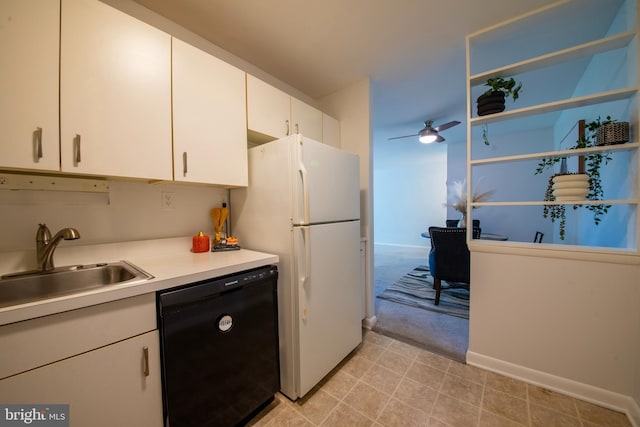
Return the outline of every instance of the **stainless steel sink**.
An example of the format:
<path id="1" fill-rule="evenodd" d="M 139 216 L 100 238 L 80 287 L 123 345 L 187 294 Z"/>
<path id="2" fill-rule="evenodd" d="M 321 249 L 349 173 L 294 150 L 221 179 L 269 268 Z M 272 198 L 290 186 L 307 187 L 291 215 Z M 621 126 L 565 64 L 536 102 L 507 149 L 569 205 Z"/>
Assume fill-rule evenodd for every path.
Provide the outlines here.
<path id="1" fill-rule="evenodd" d="M 19 304 L 51 298 L 116 284 L 131 284 L 145 281 L 154 277 L 126 261 L 119 262 L 69 266 L 56 268 L 49 272 L 31 271 L 6 275 L 0 279 L 0 307 L 4 307 Z"/>

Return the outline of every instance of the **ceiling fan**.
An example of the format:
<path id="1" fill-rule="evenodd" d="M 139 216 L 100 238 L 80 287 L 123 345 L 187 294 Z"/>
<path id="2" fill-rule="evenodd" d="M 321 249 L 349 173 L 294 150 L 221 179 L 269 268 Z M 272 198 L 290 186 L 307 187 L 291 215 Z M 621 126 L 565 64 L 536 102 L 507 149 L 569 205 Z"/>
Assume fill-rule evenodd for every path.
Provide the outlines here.
<path id="1" fill-rule="evenodd" d="M 460 121 L 452 121 L 441 125 L 436 127 L 432 127 L 433 120 L 426 120 L 424 123 L 425 127 L 416 134 L 402 136 L 389 138 L 387 140 L 391 140 L 418 136 L 421 143 L 443 142 L 446 139 L 439 135 L 439 132 L 460 124 Z"/>

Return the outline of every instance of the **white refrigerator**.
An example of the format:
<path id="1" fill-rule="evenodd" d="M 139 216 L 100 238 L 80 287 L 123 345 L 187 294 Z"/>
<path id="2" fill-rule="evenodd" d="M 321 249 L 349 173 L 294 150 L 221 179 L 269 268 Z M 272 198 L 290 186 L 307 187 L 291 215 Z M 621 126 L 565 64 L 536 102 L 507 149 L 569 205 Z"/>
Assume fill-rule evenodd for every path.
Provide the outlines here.
<path id="1" fill-rule="evenodd" d="M 292 400 L 304 396 L 362 341 L 364 286 L 361 279 L 360 256 L 360 200 L 358 156 L 303 137 L 297 134 L 249 149 L 249 184 L 247 188 L 232 189 L 230 193 L 231 226 L 242 247 L 279 255 L 278 307 L 281 391 Z"/>

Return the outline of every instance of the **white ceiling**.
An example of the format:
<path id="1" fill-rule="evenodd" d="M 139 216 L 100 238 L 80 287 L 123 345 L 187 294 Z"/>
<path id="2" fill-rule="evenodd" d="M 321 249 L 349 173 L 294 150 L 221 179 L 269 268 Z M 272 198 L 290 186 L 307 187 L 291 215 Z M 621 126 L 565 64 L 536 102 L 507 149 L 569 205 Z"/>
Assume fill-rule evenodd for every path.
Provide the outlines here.
<path id="1" fill-rule="evenodd" d="M 381 141 L 390 136 L 417 133 L 425 119 L 433 119 L 436 125 L 452 120 L 464 122 L 466 113 L 465 70 L 465 35 L 555 1 L 553 0 L 267 0 L 134 0 L 188 29 L 314 98 L 321 98 L 368 76 L 372 83 L 374 140 Z M 462 125 L 446 131 L 445 137 L 452 141 L 465 139 L 465 131 Z"/>

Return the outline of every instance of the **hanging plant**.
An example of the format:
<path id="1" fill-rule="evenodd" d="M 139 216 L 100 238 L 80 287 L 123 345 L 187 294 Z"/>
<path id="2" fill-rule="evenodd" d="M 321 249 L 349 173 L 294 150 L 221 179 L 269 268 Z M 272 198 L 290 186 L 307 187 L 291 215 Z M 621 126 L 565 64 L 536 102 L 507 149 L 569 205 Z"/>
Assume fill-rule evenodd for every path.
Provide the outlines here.
<path id="1" fill-rule="evenodd" d="M 488 124 L 484 123 L 483 126 L 482 136 L 484 144 L 488 146 L 489 144 L 490 146 L 490 142 L 488 138 L 489 132 L 488 128 Z"/>
<path id="2" fill-rule="evenodd" d="M 519 98 L 519 94 L 522 88 L 522 82 L 516 82 L 514 78 L 505 79 L 500 76 L 489 78 L 485 84 L 489 89 L 477 98 L 477 111 L 478 117 L 501 112 L 505 110 L 505 99 L 511 96 L 514 102 Z M 485 145 L 491 145 L 488 136 L 488 125 L 484 123 L 482 137 Z"/>
<path id="3" fill-rule="evenodd" d="M 585 172 L 589 177 L 589 192 L 585 199 L 592 200 L 600 200 L 604 199 L 604 193 L 601 181 L 601 170 L 602 166 L 607 164 L 612 159 L 608 153 L 591 153 L 584 156 Z M 608 115 L 605 121 L 601 121 L 600 117 L 588 123 L 585 123 L 585 136 L 577 140 L 575 145 L 568 149 L 580 149 L 595 146 L 597 129 L 606 124 L 615 122 Z M 558 205 L 544 205 L 543 216 L 545 218 L 549 217 L 552 222 L 560 221 L 559 228 L 560 239 L 564 241 L 565 235 L 566 211 L 566 206 L 562 204 Z M 595 225 L 599 224 L 611 205 L 601 204 L 590 204 L 584 206 L 589 210 L 593 212 Z M 542 158 L 538 164 L 534 174 L 539 174 L 558 163 L 563 159 L 561 158 Z M 555 201 L 556 199 L 553 193 L 553 178 L 559 175 L 568 174 L 565 172 L 552 175 L 549 179 L 545 195 L 544 201 Z M 575 204 L 571 207 L 575 210 L 584 205 Z"/>
<path id="4" fill-rule="evenodd" d="M 552 223 L 559 220 L 559 236 L 562 241 L 565 237 L 566 213 L 566 205 L 544 205 L 543 216 L 545 218 L 549 217 Z M 555 174 L 550 176 L 548 182 L 547 189 L 546 189 L 544 201 L 555 201 L 555 197 L 553 194 L 553 178 L 560 175 L 565 175 L 563 174 Z"/>

